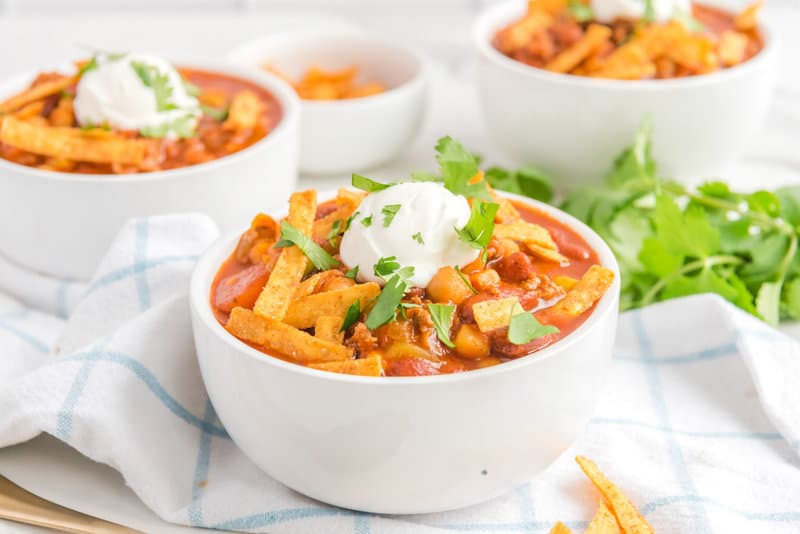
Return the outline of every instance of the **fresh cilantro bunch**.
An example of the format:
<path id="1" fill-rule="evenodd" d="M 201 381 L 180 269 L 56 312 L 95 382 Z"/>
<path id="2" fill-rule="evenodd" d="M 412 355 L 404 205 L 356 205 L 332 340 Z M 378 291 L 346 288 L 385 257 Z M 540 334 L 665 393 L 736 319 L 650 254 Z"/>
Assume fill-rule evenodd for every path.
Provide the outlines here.
<path id="1" fill-rule="evenodd" d="M 578 189 L 567 196 L 561 207 L 588 224 L 606 240 L 617 257 L 622 273 L 622 309 L 636 308 L 671 298 L 700 293 L 715 293 L 772 325 L 784 318 L 800 319 L 800 259 L 797 254 L 800 219 L 800 188 L 793 187 L 750 193 L 733 192 L 725 183 L 714 181 L 692 189 L 660 176 L 651 154 L 651 133 L 649 122 L 641 128 L 632 145 L 616 158 L 603 186 Z"/>

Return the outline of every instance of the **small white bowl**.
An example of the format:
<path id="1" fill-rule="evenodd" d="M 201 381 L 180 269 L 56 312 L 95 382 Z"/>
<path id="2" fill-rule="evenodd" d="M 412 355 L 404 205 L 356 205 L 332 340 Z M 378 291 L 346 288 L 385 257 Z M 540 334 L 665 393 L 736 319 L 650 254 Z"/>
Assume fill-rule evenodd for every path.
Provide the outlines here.
<path id="1" fill-rule="evenodd" d="M 266 73 L 254 73 L 242 68 L 213 64 L 182 63 L 178 65 L 236 76 L 255 82 L 269 91 L 280 103 L 283 113 L 279 123 L 265 138 L 234 154 L 208 162 L 172 170 L 126 175 L 99 175 L 45 171 L 0 159 L 0 210 L 3 222 L 0 226 L 0 254 L 24 266 L 46 274 L 73 279 L 89 279 L 121 225 L 129 218 L 178 212 L 202 212 L 211 216 L 226 233 L 247 223 L 248 216 L 266 207 L 275 207 L 294 190 L 297 182 L 297 156 L 299 141 L 299 100 L 293 90 L 282 80 Z M 30 72 L 0 85 L 0 99 L 22 90 L 36 75 Z"/>
<path id="2" fill-rule="evenodd" d="M 202 376 L 217 413 L 233 440 L 252 461 L 272 477 L 295 490 L 326 503 L 367 512 L 400 514 L 435 512 L 476 504 L 508 491 L 545 469 L 574 441 L 593 412 L 609 368 L 616 327 L 620 286 L 618 267 L 612 252 L 596 233 L 572 217 L 548 205 L 509 195 L 549 214 L 579 233 L 597 253 L 601 263 L 615 272 L 615 282 L 584 323 L 564 339 L 530 356 L 488 368 L 456 374 L 420 377 L 359 377 L 315 370 L 263 354 L 231 335 L 217 322 L 208 301 L 216 271 L 233 250 L 239 234 L 221 239 L 202 256 L 193 275 L 190 292 L 193 330 Z"/>
<path id="3" fill-rule="evenodd" d="M 368 97 L 333 101 L 302 100 L 300 170 L 304 173 L 322 175 L 367 170 L 392 159 L 403 151 L 419 130 L 424 114 L 426 98 L 426 70 L 422 58 L 410 50 L 377 37 L 348 30 L 336 30 L 302 33 L 285 33 L 265 36 L 239 46 L 228 56 L 232 62 L 257 70 L 263 70 L 264 65 L 270 65 L 298 80 L 310 66 L 334 70 L 354 66 L 359 67 L 359 80 L 381 82 L 389 88 L 386 92 Z"/>
<path id="4" fill-rule="evenodd" d="M 473 39 L 480 56 L 479 87 L 485 122 L 494 140 L 521 163 L 534 164 L 565 185 L 578 185 L 601 181 L 621 149 L 631 144 L 638 127 L 648 115 L 652 117 L 654 156 L 664 174 L 683 181 L 693 181 L 720 176 L 746 148 L 748 142 L 761 126 L 769 106 L 775 79 L 776 35 L 762 27 L 765 48 L 754 57 L 738 66 L 709 74 L 670 80 L 619 80 L 599 79 L 556 73 L 532 67 L 505 56 L 491 44 L 495 33 L 525 13 L 525 1 L 511 1 L 490 7 L 479 16 L 473 28 Z"/>

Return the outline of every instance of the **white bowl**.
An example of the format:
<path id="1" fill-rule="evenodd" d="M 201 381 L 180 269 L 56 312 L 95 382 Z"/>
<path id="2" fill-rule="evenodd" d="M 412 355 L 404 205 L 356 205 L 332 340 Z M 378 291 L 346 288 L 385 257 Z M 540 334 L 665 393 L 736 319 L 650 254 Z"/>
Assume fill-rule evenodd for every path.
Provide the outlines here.
<path id="1" fill-rule="evenodd" d="M 221 239 L 202 256 L 192 278 L 190 294 L 193 329 L 202 375 L 215 409 L 233 440 L 252 461 L 272 477 L 300 493 L 337 506 L 375 513 L 425 513 L 459 508 L 490 499 L 526 481 L 547 467 L 574 441 L 593 412 L 610 364 L 619 300 L 619 269 L 611 251 L 599 236 L 571 216 L 540 203 L 509 195 L 548 213 L 578 232 L 596 252 L 601 263 L 615 272 L 615 282 L 584 323 L 567 337 L 531 356 L 488 368 L 457 374 L 420 377 L 359 377 L 314 370 L 263 354 L 232 336 L 216 321 L 209 303 L 210 288 L 218 268 L 234 249 L 238 234 Z"/>
<path id="2" fill-rule="evenodd" d="M 295 79 L 299 79 L 308 68 L 315 65 L 328 69 L 340 69 L 356 65 L 359 69 L 359 80 L 381 82 L 390 88 L 384 93 L 362 98 L 333 101 L 302 101 L 300 171 L 311 174 L 332 174 L 366 170 L 390 160 L 402 152 L 417 133 L 422 122 L 426 98 L 426 71 L 423 60 L 411 50 L 376 37 L 349 30 L 337 30 L 302 33 L 286 33 L 267 36 L 245 43 L 230 53 L 229 60 L 259 71 L 267 63 Z"/>
<path id="3" fill-rule="evenodd" d="M 283 115 L 276 127 L 263 139 L 237 153 L 209 162 L 172 170 L 126 175 L 98 175 L 44 171 L 0 159 L 0 212 L 3 222 L 0 226 L 0 254 L 24 266 L 47 274 L 74 279 L 89 279 L 116 233 L 128 218 L 178 212 L 202 212 L 211 216 L 225 232 L 247 225 L 249 216 L 261 209 L 278 206 L 294 189 L 297 181 L 299 102 L 293 90 L 283 81 L 266 73 L 253 73 L 241 68 L 214 64 L 179 63 L 184 66 L 228 74 L 251 80 L 271 92 L 282 106 Z M 34 72 L 14 78 L 0 86 L 0 99 L 23 89 L 34 78 Z"/>
<path id="4" fill-rule="evenodd" d="M 648 114 L 652 118 L 654 155 L 664 174 L 687 182 L 722 175 L 743 151 L 764 120 L 773 91 L 776 68 L 776 36 L 762 27 L 765 46 L 759 54 L 741 65 L 709 74 L 679 79 L 634 81 L 599 79 L 554 73 L 532 67 L 505 56 L 491 44 L 496 31 L 520 17 L 525 11 L 525 2 L 513 1 L 490 7 L 479 16 L 473 28 L 473 38 L 480 56 L 479 87 L 485 122 L 494 140 L 520 162 L 534 164 L 565 185 L 577 185 L 601 181 L 621 149 L 631 144 L 638 127 Z"/>

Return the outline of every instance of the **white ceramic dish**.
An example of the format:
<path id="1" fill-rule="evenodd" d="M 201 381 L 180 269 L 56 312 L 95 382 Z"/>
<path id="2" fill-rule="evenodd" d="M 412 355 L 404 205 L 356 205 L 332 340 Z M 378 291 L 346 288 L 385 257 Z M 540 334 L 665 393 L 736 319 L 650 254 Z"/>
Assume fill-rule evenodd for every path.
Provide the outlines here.
<path id="1" fill-rule="evenodd" d="M 602 264 L 615 271 L 615 282 L 583 325 L 562 340 L 532 356 L 484 369 L 458 374 L 422 377 L 358 377 L 314 370 L 265 355 L 233 337 L 216 320 L 209 305 L 210 286 L 219 267 L 234 248 L 239 234 L 220 239 L 199 261 L 190 284 L 193 331 L 204 382 L 221 421 L 242 451 L 266 473 L 296 491 L 332 505 L 376 513 L 421 513 L 453 509 L 485 501 L 527 481 L 554 461 L 574 440 L 592 414 L 610 364 L 617 319 L 620 274 L 612 252 L 597 234 L 571 216 L 537 202 L 514 197 L 550 214 L 577 231 L 597 253 Z"/>
<path id="2" fill-rule="evenodd" d="M 128 218 L 178 212 L 203 212 L 212 217 L 226 233 L 247 223 L 248 215 L 280 203 L 296 186 L 299 137 L 299 102 L 293 90 L 283 81 L 266 73 L 254 73 L 242 68 L 211 64 L 178 63 L 184 66 L 228 74 L 251 80 L 269 90 L 282 105 L 283 115 L 275 129 L 263 139 L 240 152 L 209 162 L 178 169 L 131 175 L 95 175 L 51 172 L 24 166 L 0 159 L 0 212 L 3 222 L 0 226 L 0 254 L 24 266 L 47 274 L 74 279 L 89 279 L 116 233 Z M 0 99 L 23 89 L 35 75 L 31 72 L 0 85 Z"/>
<path id="3" fill-rule="evenodd" d="M 389 88 L 388 92 L 364 98 L 333 101 L 302 101 L 300 168 L 303 173 L 322 175 L 366 170 L 392 159 L 404 150 L 417 132 L 422 122 L 426 99 L 426 70 L 422 58 L 410 50 L 377 37 L 348 30 L 322 31 L 302 33 L 294 32 L 267 36 L 245 43 L 230 53 L 229 58 L 232 62 L 256 70 L 263 70 L 263 65 L 271 65 L 295 79 L 300 78 L 309 66 L 318 66 L 328 69 L 340 69 L 356 65 L 359 69 L 359 80 L 383 82 Z"/>
<path id="4" fill-rule="evenodd" d="M 488 7 L 477 19 L 473 29 L 473 38 L 480 57 L 479 88 L 485 122 L 494 140 L 520 162 L 534 164 L 568 186 L 601 181 L 620 150 L 631 143 L 638 127 L 646 116 L 652 117 L 654 155 L 665 175 L 691 182 L 722 175 L 743 151 L 764 120 L 773 90 L 776 70 L 776 35 L 762 26 L 765 48 L 753 58 L 739 66 L 710 74 L 679 79 L 635 81 L 598 79 L 548 72 L 513 60 L 494 48 L 492 40 L 497 30 L 520 17 L 525 12 L 525 1 L 512 1 Z"/>

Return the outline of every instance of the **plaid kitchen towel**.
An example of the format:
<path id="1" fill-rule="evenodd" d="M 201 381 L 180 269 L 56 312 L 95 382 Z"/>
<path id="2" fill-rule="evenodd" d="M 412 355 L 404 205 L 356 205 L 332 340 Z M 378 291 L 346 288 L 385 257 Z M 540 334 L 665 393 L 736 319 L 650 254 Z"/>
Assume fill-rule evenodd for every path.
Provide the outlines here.
<path id="1" fill-rule="evenodd" d="M 539 477 L 495 500 L 463 510 L 415 516 L 374 516 L 327 506 L 296 494 L 263 474 L 237 449 L 216 417 L 202 384 L 192 342 L 187 295 L 189 277 L 196 258 L 218 235 L 213 223 L 202 215 L 182 215 L 131 221 L 123 228 L 90 283 L 66 282 L 39 276 L 0 260 L 0 446 L 22 443 L 45 431 L 91 458 L 117 469 L 143 502 L 168 522 L 222 529 L 277 533 L 545 532 L 559 519 L 577 530 L 585 526 L 595 510 L 597 496 L 572 459 L 579 453 L 594 459 L 630 496 L 659 533 L 800 532 L 800 344 L 713 296 L 703 295 L 671 301 L 621 315 L 613 371 L 605 395 L 581 438 Z"/>

